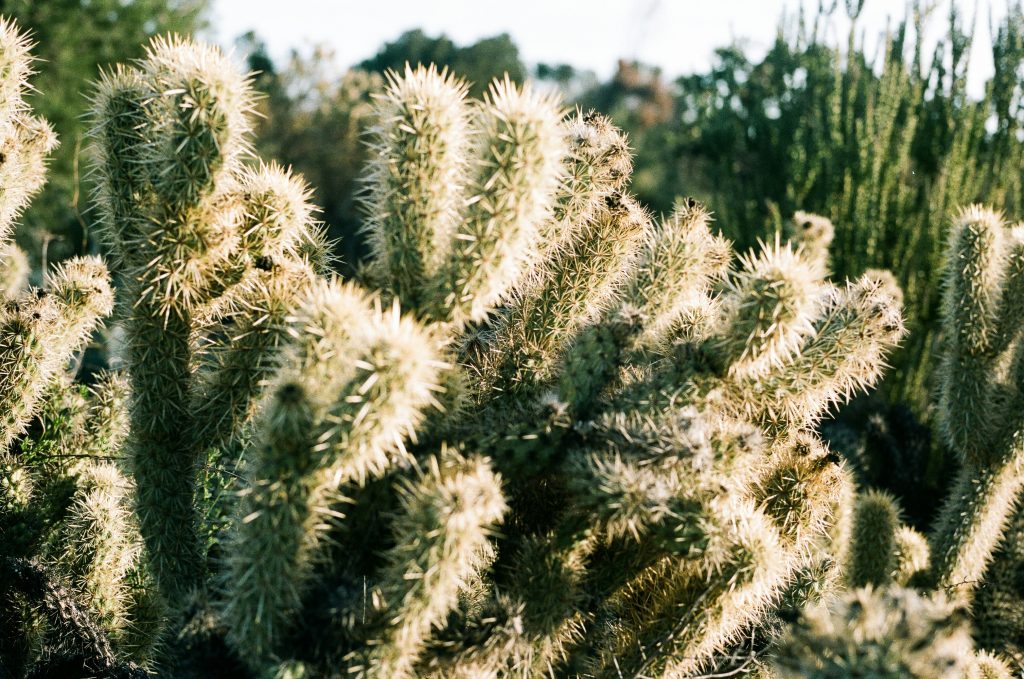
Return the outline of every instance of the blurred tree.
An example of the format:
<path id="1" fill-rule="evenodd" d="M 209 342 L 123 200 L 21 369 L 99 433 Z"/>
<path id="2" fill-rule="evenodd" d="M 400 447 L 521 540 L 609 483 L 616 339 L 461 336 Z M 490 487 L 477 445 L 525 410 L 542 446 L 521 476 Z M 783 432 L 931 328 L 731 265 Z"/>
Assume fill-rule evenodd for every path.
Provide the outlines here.
<path id="1" fill-rule="evenodd" d="M 259 103 L 261 116 L 256 133 L 256 143 L 262 156 L 272 158 L 302 174 L 314 191 L 313 202 L 322 209 L 320 217 L 328 226 L 329 236 L 338 243 L 334 251 L 341 258 L 338 267 L 343 274 L 351 274 L 353 266 L 366 254 L 360 230 L 362 219 L 357 203 L 358 188 L 357 181 L 366 157 L 366 148 L 362 138 L 371 109 L 371 93 L 383 88 L 383 78 L 379 74 L 356 69 L 345 72 L 338 68 L 332 51 L 322 47 L 315 48 L 308 58 L 293 51 L 286 66 L 279 70 L 269 56 L 265 46 L 257 36 L 249 32 L 238 41 L 250 69 L 257 73 L 255 85 L 265 96 Z"/>
<path id="2" fill-rule="evenodd" d="M 620 59 L 615 73 L 611 80 L 598 86 L 587 94 L 585 103 L 589 106 L 616 117 L 635 131 L 646 131 L 658 125 L 664 125 L 672 120 L 675 109 L 673 92 L 669 84 L 663 80 L 660 68 L 633 61 Z"/>
<path id="3" fill-rule="evenodd" d="M 88 216 L 80 185 L 82 164 L 79 159 L 84 125 L 81 117 L 88 105 L 85 93 L 101 67 L 139 57 L 150 37 L 163 32 L 191 33 L 203 26 L 209 0 L 0 0 L 0 14 L 15 18 L 38 45 L 32 51 L 38 57 L 33 85 L 40 93 L 29 101 L 34 109 L 53 124 L 62 144 L 51 158 L 48 185 L 23 217 L 18 236 L 23 245 L 36 254 L 45 253 L 51 261 L 88 249 Z"/>
<path id="4" fill-rule="evenodd" d="M 417 29 L 402 34 L 396 41 L 385 44 L 377 54 L 359 64 L 357 68 L 368 71 L 382 73 L 389 69 L 401 71 L 407 62 L 412 65 L 433 63 L 439 66 L 446 66 L 471 84 L 470 93 L 474 96 L 481 96 L 495 77 L 502 77 L 506 72 L 513 81 L 520 82 L 526 79 L 528 73 L 519 56 L 518 48 L 507 33 L 483 39 L 463 47 L 455 45 L 447 36 L 431 37 Z"/>
<path id="5" fill-rule="evenodd" d="M 598 88 L 602 84 L 594 71 L 587 69 L 580 69 L 568 64 L 561 64 L 539 63 L 533 69 L 532 76 L 534 80 L 544 86 L 553 88 L 560 92 L 563 101 L 569 103 L 582 102 L 584 96 Z"/>

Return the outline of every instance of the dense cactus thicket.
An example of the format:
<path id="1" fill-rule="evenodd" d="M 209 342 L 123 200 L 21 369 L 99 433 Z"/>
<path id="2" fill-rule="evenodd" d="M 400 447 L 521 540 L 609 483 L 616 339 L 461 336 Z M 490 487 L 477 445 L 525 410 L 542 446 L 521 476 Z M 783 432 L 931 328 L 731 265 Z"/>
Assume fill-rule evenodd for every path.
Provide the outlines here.
<path id="1" fill-rule="evenodd" d="M 827 280 L 832 223 L 801 212 L 775 241 L 736 258 L 703 206 L 690 200 L 656 220 L 628 193 L 632 157 L 625 137 L 598 113 L 567 112 L 548 94 L 496 80 L 483 100 L 471 100 L 462 81 L 429 67 L 393 74 L 377 99 L 363 197 L 373 254 L 355 282 L 326 276 L 330 254 L 301 179 L 249 152 L 251 85 L 218 50 L 175 37 L 153 41 L 144 60 L 105 73 L 91 98 L 94 199 L 116 284 L 117 305 L 100 259 L 71 260 L 48 274 L 44 290 L 9 288 L 0 326 L 0 570 L 0 676 L 65 677 L 688 677 L 739 662 L 730 672 L 776 676 L 1010 676 L 993 634 L 977 653 L 965 612 L 1011 516 L 1019 485 L 1020 235 L 983 208 L 966 209 L 955 225 L 947 285 L 948 350 L 940 408 L 948 438 L 963 455 L 961 476 L 930 539 L 905 525 L 896 499 L 878 491 L 858 493 L 844 462 L 814 432 L 821 416 L 879 380 L 888 352 L 903 339 L 902 294 L 890 274 L 874 270 L 849 283 Z M 4 227 L 37 187 L 52 137 L 20 100 L 29 66 L 25 39 L 3 24 Z M 107 343 L 111 362 L 125 367 L 76 386 L 73 358 L 106 315 L 122 340 Z M 25 265 L 14 255 L 3 260 L 13 281 Z"/>

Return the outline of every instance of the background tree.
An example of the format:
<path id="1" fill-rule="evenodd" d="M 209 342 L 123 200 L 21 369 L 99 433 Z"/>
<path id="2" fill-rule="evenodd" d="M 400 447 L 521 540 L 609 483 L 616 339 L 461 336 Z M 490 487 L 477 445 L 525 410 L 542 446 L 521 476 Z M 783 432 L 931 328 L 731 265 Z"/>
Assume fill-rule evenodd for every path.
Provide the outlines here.
<path id="1" fill-rule="evenodd" d="M 395 42 L 387 43 L 372 57 L 358 64 L 359 69 L 381 73 L 389 69 L 401 72 L 407 62 L 413 66 L 434 63 L 440 67 L 446 66 L 453 72 L 470 83 L 470 92 L 474 97 L 484 94 L 492 80 L 507 73 L 513 82 L 521 82 L 527 77 L 527 70 L 520 58 L 518 48 L 507 33 L 482 39 L 474 43 L 463 46 L 455 45 L 447 36 L 431 37 L 417 29 L 403 33 Z"/>
<path id="2" fill-rule="evenodd" d="M 362 137 L 371 108 L 371 93 L 382 88 L 384 79 L 378 74 L 354 69 L 346 72 L 338 67 L 333 53 L 320 46 L 307 57 L 293 51 L 288 62 L 280 68 L 274 64 L 261 40 L 251 33 L 238 40 L 250 69 L 256 73 L 255 87 L 266 96 L 257 104 L 262 114 L 257 123 L 257 146 L 262 155 L 293 167 L 304 175 L 314 190 L 313 202 L 321 208 L 319 216 L 327 225 L 328 236 L 335 242 L 334 252 L 339 258 L 335 265 L 344 273 L 352 273 L 354 266 L 365 254 L 360 233 L 362 218 L 357 205 L 357 178 L 367 156 Z"/>

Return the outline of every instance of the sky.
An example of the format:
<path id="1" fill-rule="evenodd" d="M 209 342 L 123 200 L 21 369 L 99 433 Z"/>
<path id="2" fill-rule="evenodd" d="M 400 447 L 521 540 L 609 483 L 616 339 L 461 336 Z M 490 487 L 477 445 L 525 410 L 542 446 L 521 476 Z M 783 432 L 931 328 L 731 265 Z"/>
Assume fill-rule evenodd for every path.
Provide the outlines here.
<path id="1" fill-rule="evenodd" d="M 272 57 L 283 60 L 294 47 L 306 52 L 314 43 L 331 47 L 341 67 L 351 65 L 373 55 L 385 41 L 392 41 L 407 29 L 421 28 L 430 35 L 445 33 L 459 45 L 504 32 L 511 34 L 525 63 L 567 63 L 607 77 L 613 72 L 618 58 L 629 58 L 660 66 L 669 77 L 705 70 L 710 64 L 714 49 L 741 38 L 753 53 L 762 52 L 771 44 L 784 11 L 794 15 L 802 2 L 816 8 L 818 0 L 501 0 L 214 0 L 212 21 L 216 38 L 226 46 L 245 31 L 254 30 L 267 43 Z M 969 79 L 975 92 L 991 70 L 989 16 L 1004 14 L 1007 0 L 930 0 L 941 4 L 928 24 L 936 35 L 945 31 L 947 2 L 956 2 L 970 18 L 979 8 Z M 858 23 L 869 40 L 884 33 L 888 19 L 904 17 L 905 0 L 867 0 Z M 848 24 L 845 18 L 831 28 L 844 44 Z"/>

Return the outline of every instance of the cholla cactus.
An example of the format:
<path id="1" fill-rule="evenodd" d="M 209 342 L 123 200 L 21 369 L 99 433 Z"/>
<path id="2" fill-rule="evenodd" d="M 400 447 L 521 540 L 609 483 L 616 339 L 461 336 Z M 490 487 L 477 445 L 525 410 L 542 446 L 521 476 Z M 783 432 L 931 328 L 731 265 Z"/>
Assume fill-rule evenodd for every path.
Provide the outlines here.
<path id="1" fill-rule="evenodd" d="M 868 491 L 858 495 L 851 525 L 851 538 L 852 546 L 848 553 L 850 561 L 847 566 L 846 579 L 852 587 L 862 587 L 870 585 L 878 587 L 888 584 L 901 569 L 898 556 L 897 535 L 899 529 L 900 511 L 894 499 L 884 493 L 876 491 Z M 912 548 L 908 544 L 907 552 Z"/>
<path id="2" fill-rule="evenodd" d="M 238 266 L 233 255 L 242 236 L 241 226 L 245 206 L 232 190 L 246 144 L 248 96 L 247 82 L 215 51 L 171 39 L 156 41 L 139 69 L 119 69 L 106 77 L 95 98 L 96 135 L 104 139 L 96 165 L 105 241 L 115 253 L 128 282 L 128 349 L 133 398 L 130 440 L 140 523 L 157 578 L 166 596 L 179 596 L 201 582 L 203 571 L 193 502 L 198 451 L 187 441 L 191 422 L 189 407 L 193 354 L 193 318 L 214 288 L 222 287 Z"/>
<path id="3" fill-rule="evenodd" d="M 485 267 L 460 279 L 482 287 L 463 312 L 437 313 L 437 281 L 426 274 L 406 298 L 419 318 L 438 322 L 438 332 L 455 340 L 454 368 L 480 376 L 479 382 L 463 379 L 474 407 L 448 419 L 429 419 L 421 450 L 439 440 L 486 452 L 503 475 L 509 507 L 496 561 L 481 561 L 486 577 L 472 585 L 435 640 L 422 639 L 418 649 L 395 649 L 397 630 L 368 637 L 355 626 L 339 643 L 379 643 L 353 669 L 370 675 L 384 667 L 396 675 L 499 676 L 588 673 L 597 676 L 627 674 L 684 675 L 700 668 L 771 609 L 792 577 L 808 564 L 810 548 L 829 542 L 849 480 L 808 429 L 825 408 L 877 379 L 881 357 L 902 335 L 899 291 L 883 276 L 871 273 L 845 290 L 828 287 L 804 256 L 779 245 L 744 261 L 724 293 L 716 293 L 729 261 L 728 244 L 711 234 L 705 210 L 691 201 L 658 228 L 624 190 L 624 144 L 605 119 L 576 115 L 565 124 L 568 174 L 549 209 L 537 209 L 530 232 L 554 234 L 554 244 L 521 242 L 522 224 L 496 222 L 480 248 L 501 242 L 485 260 L 466 261 L 457 243 L 445 267 Z M 391 177 L 425 176 L 433 183 L 449 175 L 450 147 L 424 135 L 418 148 L 407 137 L 378 133 L 375 150 L 383 164 L 371 177 L 369 206 L 379 248 L 374 268 L 385 271 L 394 266 L 393 216 Z M 406 111 L 396 100 L 447 91 L 445 112 L 419 105 L 415 129 L 434 132 L 462 119 L 459 87 L 435 74 L 420 70 L 392 83 L 385 112 Z M 479 319 L 479 299 L 505 300 L 487 321 L 492 329 L 464 342 L 461 318 Z M 404 233 L 437 235 L 436 211 L 410 212 Z M 502 201 L 469 182 L 470 204 Z M 418 658 L 413 664 L 375 664 L 374 658 Z M 549 193 L 545 178 L 535 175 L 534 195 Z M 542 137 L 524 133 L 508 137 L 525 145 Z M 767 395 L 754 394 L 761 383 L 776 385 Z M 517 181 L 493 191 L 520 191 Z M 487 154 L 467 164 L 479 163 L 493 167 Z M 431 240 L 414 239 L 401 246 L 411 248 Z M 379 131 L 398 124 L 385 118 Z M 473 225 L 472 209 L 460 218 Z"/>
<path id="4" fill-rule="evenodd" d="M 1006 227 L 1000 215 L 979 206 L 970 206 L 957 215 L 951 237 L 947 264 L 944 318 L 948 343 L 941 371 L 940 423 L 950 446 L 960 454 L 961 468 L 939 518 L 932 542 L 934 582 L 968 596 L 981 579 L 1024 486 L 1024 475 L 1021 470 L 1024 451 L 1020 438 L 1020 401 L 1017 388 L 1024 360 L 1019 341 L 1024 317 L 1024 229 Z"/>
<path id="5" fill-rule="evenodd" d="M 136 67 L 114 69 L 99 85 L 94 100 L 97 195 L 105 239 L 125 274 L 127 350 L 132 386 L 130 450 L 140 524 L 156 579 L 166 597 L 178 597 L 203 583 L 205 567 L 196 494 L 198 467 L 208 449 L 224 451 L 253 413 L 261 381 L 271 370 L 275 348 L 281 343 L 283 318 L 316 276 L 303 253 L 308 243 L 318 244 L 304 185 L 275 165 L 249 170 L 240 162 L 247 152 L 252 95 L 248 83 L 217 50 L 173 38 L 156 40 Z M 207 363 L 208 369 L 196 375 L 195 362 Z"/>
<path id="6" fill-rule="evenodd" d="M 28 260 L 10 241 L 14 220 L 45 180 L 45 159 L 57 142 L 47 122 L 33 116 L 24 98 L 31 69 L 30 43 L 9 20 L 0 19 L 0 208 L 0 436 L 0 618 L 5 631 L 0 646 L 0 666 L 13 673 L 40 676 L 77 672 L 117 676 L 140 676 L 140 670 L 115 651 L 111 644 L 134 613 L 125 595 L 124 575 L 134 567 L 140 545 L 130 515 L 129 482 L 113 463 L 96 458 L 118 454 L 125 429 L 121 383 L 115 375 L 98 381 L 90 392 L 74 382 L 70 366 L 114 304 L 108 271 L 99 257 L 72 258 L 43 273 L 43 288 L 28 289 Z"/>
<path id="7" fill-rule="evenodd" d="M 911 590 L 899 588 L 875 589 L 869 588 L 854 590 L 830 607 L 822 605 L 806 610 L 800 622 L 793 626 L 780 644 L 774 664 L 778 676 L 804 679 L 859 676 L 883 678 L 912 677 L 916 679 L 956 679 L 972 675 L 972 647 L 966 615 L 942 596 L 924 597 Z"/>
<path id="8" fill-rule="evenodd" d="M 989 580 L 978 594 L 978 641 L 988 649 L 1012 652 L 1022 627 L 1009 566 L 993 569 L 988 567 L 1022 491 L 1019 403 L 1021 294 L 1024 249 L 1020 227 L 1007 227 L 1000 216 L 980 206 L 971 206 L 957 215 L 950 241 L 946 278 L 944 318 L 948 343 L 941 373 L 940 422 L 949 445 L 960 454 L 960 470 L 928 544 L 922 535 L 899 523 L 899 508 L 891 497 L 874 491 L 861 495 L 854 510 L 846 579 L 851 586 L 871 585 L 883 588 L 867 596 L 873 607 L 884 613 L 884 599 L 900 591 L 895 585 L 911 583 L 939 588 L 933 602 L 949 597 L 964 604 L 971 601 L 984 576 Z M 911 629 L 892 629 L 887 649 L 859 650 L 857 661 L 833 648 L 841 637 L 856 639 L 862 628 L 861 618 L 844 620 L 842 610 L 832 614 L 810 613 L 811 624 L 791 628 L 789 640 L 783 646 L 779 663 L 784 670 L 801 669 L 805 674 L 847 672 L 867 660 L 876 676 L 945 676 L 935 668 L 912 669 L 907 663 L 914 656 L 915 632 Z M 1010 668 L 999 658 L 983 652 L 973 659 L 961 652 L 956 664 L 951 657 L 948 676 L 1010 676 Z M 862 593 L 849 600 L 865 606 Z M 1007 544 L 1012 555 L 1015 537 L 1011 534 Z M 863 621 L 876 614 L 864 608 Z M 890 656 L 880 665 L 870 658 Z M 937 648 L 928 651 L 940 658 Z"/>
<path id="9" fill-rule="evenodd" d="M 343 484 L 379 477 L 397 461 L 408 459 L 402 442 L 420 421 L 423 409 L 434 401 L 438 369 L 445 366 L 430 353 L 434 341 L 411 320 L 374 308 L 364 294 L 348 286 L 324 285 L 299 312 L 296 328 L 300 335 L 273 390 L 248 475 L 251 485 L 241 504 L 241 521 L 231 551 L 226 617 L 236 646 L 258 659 L 266 657 L 301 607 L 301 597 L 317 553 L 317 544 L 329 518 L 332 494 Z"/>
<path id="10" fill-rule="evenodd" d="M 685 676 L 715 664 L 716 656 L 766 621 L 795 583 L 815 577 L 824 591 L 839 579 L 852 488 L 849 475 L 812 430 L 825 410 L 878 380 L 886 354 L 902 338 L 901 293 L 889 277 L 873 271 L 846 285 L 825 283 L 822 246 L 769 245 L 730 268 L 731 246 L 711 231 L 709 212 L 690 200 L 658 224 L 628 192 L 630 158 L 624 137 L 599 115 L 564 115 L 554 98 L 499 80 L 483 102 L 468 102 L 463 84 L 429 67 L 392 75 L 377 108 L 365 199 L 374 257 L 363 283 L 381 282 L 379 292 L 329 279 L 318 269 L 324 246 L 300 180 L 274 165 L 246 163 L 251 96 L 247 82 L 217 50 L 180 39 L 157 39 L 140 62 L 108 72 L 94 94 L 95 177 L 104 239 L 122 275 L 120 316 L 127 338 L 127 471 L 94 459 L 77 468 L 73 510 L 53 541 L 54 569 L 64 569 L 100 624 L 102 655 L 143 661 L 145 647 L 127 621 L 159 618 L 143 584 L 152 576 L 167 609 L 165 664 L 175 676 L 210 676 L 227 663 L 250 676 Z M 106 288 L 66 294 L 67 273 L 54 276 L 54 300 L 100 315 Z M 119 447 L 122 418 L 82 426 L 101 451 Z M 20 506 L 32 486 L 5 469 L 7 504 Z M 79 339 L 90 325 L 77 319 L 45 326 Z M 882 578 L 917 569 L 882 554 Z M 90 412 L 122 413 L 107 400 L 93 397 Z M 885 551 L 915 547 L 894 532 Z M 133 500 L 142 545 L 124 509 Z M 92 270 L 88 260 L 64 272 Z"/>

